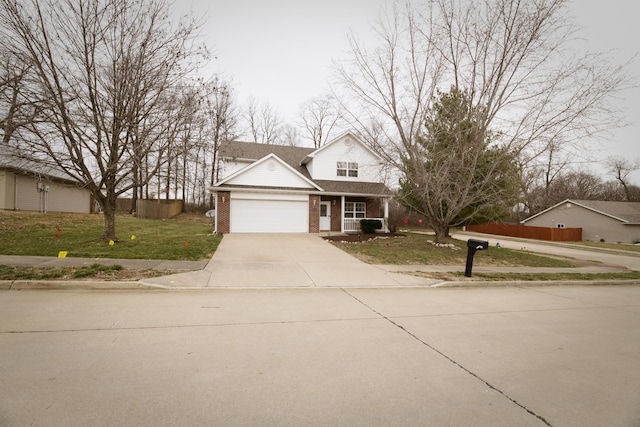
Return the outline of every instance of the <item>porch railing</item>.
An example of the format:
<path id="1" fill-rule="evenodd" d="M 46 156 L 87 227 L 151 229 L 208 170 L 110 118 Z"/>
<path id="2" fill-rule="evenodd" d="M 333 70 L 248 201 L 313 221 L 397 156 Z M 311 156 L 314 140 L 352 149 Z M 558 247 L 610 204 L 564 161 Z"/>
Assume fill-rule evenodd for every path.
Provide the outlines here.
<path id="1" fill-rule="evenodd" d="M 361 230 L 360 225 L 360 220 L 364 219 L 371 220 L 380 220 L 383 226 L 381 232 L 388 232 L 387 222 L 386 222 L 385 218 L 343 218 L 344 226 L 344 232 L 358 232 Z"/>

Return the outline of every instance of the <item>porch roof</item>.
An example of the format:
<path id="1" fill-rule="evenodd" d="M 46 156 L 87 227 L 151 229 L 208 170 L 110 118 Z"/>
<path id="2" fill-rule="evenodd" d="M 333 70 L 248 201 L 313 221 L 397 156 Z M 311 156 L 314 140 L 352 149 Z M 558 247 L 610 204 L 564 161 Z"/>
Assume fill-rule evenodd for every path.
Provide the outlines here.
<path id="1" fill-rule="evenodd" d="M 213 191 L 230 191 L 253 192 L 259 191 L 270 192 L 290 192 L 312 194 L 350 196 L 375 197 L 390 197 L 394 194 L 382 183 L 329 181 L 323 180 L 312 180 L 322 189 L 321 191 L 311 188 L 279 187 L 275 187 L 252 185 L 241 185 L 223 184 L 212 188 Z"/>
<path id="2" fill-rule="evenodd" d="M 392 192 L 384 183 L 370 182 L 353 182 L 343 181 L 321 180 L 314 180 L 314 182 L 322 188 L 325 194 L 348 195 L 356 195 L 382 197 L 387 197 L 392 196 Z"/>

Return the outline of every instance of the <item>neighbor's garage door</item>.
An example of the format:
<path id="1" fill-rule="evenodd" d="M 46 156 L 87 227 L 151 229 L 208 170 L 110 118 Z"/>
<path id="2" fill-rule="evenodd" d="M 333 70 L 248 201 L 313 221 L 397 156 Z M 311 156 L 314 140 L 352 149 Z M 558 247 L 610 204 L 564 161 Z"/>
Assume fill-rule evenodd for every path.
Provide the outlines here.
<path id="1" fill-rule="evenodd" d="M 230 231 L 234 233 L 308 233 L 308 196 L 261 194 L 241 194 L 237 195 L 232 193 L 231 200 Z"/>

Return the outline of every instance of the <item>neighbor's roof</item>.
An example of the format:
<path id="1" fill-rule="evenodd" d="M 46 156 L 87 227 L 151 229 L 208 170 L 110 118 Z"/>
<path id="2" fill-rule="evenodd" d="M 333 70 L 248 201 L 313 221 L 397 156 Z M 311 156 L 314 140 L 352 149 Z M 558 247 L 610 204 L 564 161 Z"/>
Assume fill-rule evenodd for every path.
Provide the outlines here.
<path id="1" fill-rule="evenodd" d="M 523 223 L 566 203 L 571 203 L 584 208 L 620 221 L 626 224 L 640 224 L 640 202 L 603 201 L 593 200 L 579 200 L 567 199 L 545 210 L 522 221 Z"/>
<path id="2" fill-rule="evenodd" d="M 0 143 L 0 168 L 9 169 L 32 175 L 44 176 L 50 179 L 55 179 L 70 182 L 76 182 L 50 162 L 46 162 L 33 156 L 30 156 L 18 147 L 15 147 L 4 143 Z"/>
<path id="3" fill-rule="evenodd" d="M 258 143 L 237 141 L 225 141 L 219 148 L 219 153 L 222 158 L 229 158 L 240 161 L 254 162 L 270 154 L 274 154 L 294 169 L 303 176 L 311 181 L 321 188 L 325 193 L 338 194 L 344 194 L 368 196 L 381 195 L 393 195 L 392 191 L 383 183 L 373 182 L 362 182 L 330 180 L 312 180 L 308 170 L 301 162 L 310 154 L 318 150 L 308 147 L 300 147 Z"/>
<path id="4" fill-rule="evenodd" d="M 603 201 L 581 200 L 574 200 L 573 203 L 610 216 L 617 218 L 625 222 L 632 223 L 640 223 L 640 202 Z"/>

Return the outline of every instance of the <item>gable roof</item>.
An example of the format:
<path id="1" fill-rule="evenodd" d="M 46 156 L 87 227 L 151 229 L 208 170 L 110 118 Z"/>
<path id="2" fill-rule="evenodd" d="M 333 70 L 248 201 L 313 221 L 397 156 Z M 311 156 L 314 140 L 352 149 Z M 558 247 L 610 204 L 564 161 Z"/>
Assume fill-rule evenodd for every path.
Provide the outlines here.
<path id="1" fill-rule="evenodd" d="M 254 162 L 270 154 L 274 154 L 281 160 L 285 162 L 291 167 L 306 178 L 310 180 L 310 175 L 307 169 L 301 164 L 301 160 L 305 158 L 309 153 L 314 152 L 314 148 L 306 147 L 300 147 L 237 141 L 224 141 L 218 149 L 222 158 L 229 158 L 238 161 Z"/>
<path id="2" fill-rule="evenodd" d="M 330 141 L 325 144 L 319 148 L 314 150 L 304 157 L 301 161 L 302 164 L 306 164 L 314 157 L 319 153 L 344 138 L 349 137 L 358 144 L 369 152 L 378 159 L 381 160 L 383 159 L 377 153 L 364 143 L 351 132 L 347 131 Z"/>
<path id="3" fill-rule="evenodd" d="M 293 168 L 286 162 L 281 159 L 273 153 L 267 155 L 252 163 L 248 166 L 233 173 L 219 182 L 214 185 L 216 186 L 220 186 L 225 184 L 237 177 L 250 171 L 251 170 L 259 167 L 270 159 L 274 160 L 288 170 L 293 174 L 300 178 L 301 180 L 309 185 L 309 188 L 314 188 L 321 191 L 321 188 L 309 178 L 301 174 Z"/>
<path id="4" fill-rule="evenodd" d="M 561 205 L 567 203 L 571 203 L 581 207 L 627 224 L 640 224 L 640 202 L 601 201 L 593 200 L 580 200 L 566 199 L 545 210 L 523 220 L 522 223 L 527 221 L 552 210 Z"/>

